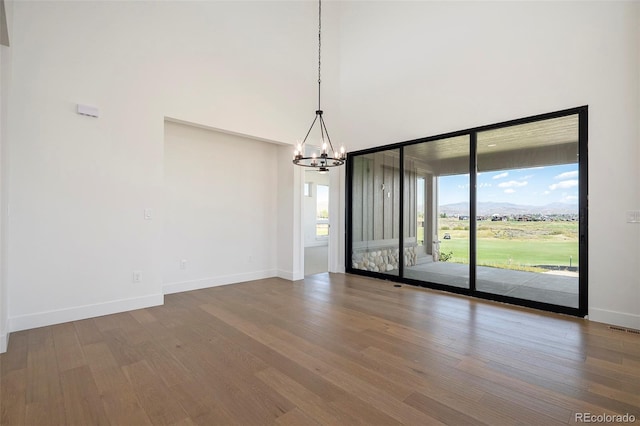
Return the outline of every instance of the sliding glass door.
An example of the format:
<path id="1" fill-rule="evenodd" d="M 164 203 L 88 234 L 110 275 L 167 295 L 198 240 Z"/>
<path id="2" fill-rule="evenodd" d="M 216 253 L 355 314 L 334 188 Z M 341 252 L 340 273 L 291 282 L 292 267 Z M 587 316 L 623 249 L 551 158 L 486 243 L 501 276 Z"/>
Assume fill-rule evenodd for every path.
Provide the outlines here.
<path id="1" fill-rule="evenodd" d="M 353 269 L 389 275 L 398 276 L 402 257 L 399 250 L 400 230 L 400 155 L 398 149 L 377 152 L 354 157 L 352 161 L 351 192 L 352 199 L 351 220 L 352 218 L 351 235 L 352 249 L 350 263 Z"/>
<path id="2" fill-rule="evenodd" d="M 469 196 L 470 192 L 469 171 L 469 136 L 465 135 L 410 145 L 404 148 L 404 247 L 406 259 L 404 273 L 404 277 L 413 280 L 465 288 L 469 288 Z"/>
<path id="3" fill-rule="evenodd" d="M 393 280 L 576 315 L 585 315 L 587 303 L 587 276 L 584 267 L 587 254 L 587 106 L 573 109 L 394 145 L 390 147 L 351 153 L 348 160 L 348 208 L 347 271 L 375 276 L 385 276 Z"/>
<path id="4" fill-rule="evenodd" d="M 528 300 L 578 308 L 579 270 L 579 176 L 578 113 L 568 116 L 503 128 L 479 132 L 477 139 L 477 158 L 478 180 L 483 187 L 478 190 L 477 206 L 482 219 L 477 224 L 477 290 Z"/>

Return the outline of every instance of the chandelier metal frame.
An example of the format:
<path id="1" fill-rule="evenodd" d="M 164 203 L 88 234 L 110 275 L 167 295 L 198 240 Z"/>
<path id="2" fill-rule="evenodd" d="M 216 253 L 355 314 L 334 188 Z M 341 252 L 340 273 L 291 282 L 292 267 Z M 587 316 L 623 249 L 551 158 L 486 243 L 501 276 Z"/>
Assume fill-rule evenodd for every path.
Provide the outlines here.
<path id="1" fill-rule="evenodd" d="M 302 143 L 298 144 L 294 152 L 293 164 L 304 167 L 312 168 L 316 168 L 322 173 L 329 172 L 328 168 L 344 165 L 346 158 L 346 153 L 343 146 L 339 152 L 334 149 L 323 117 L 323 111 L 321 107 L 321 33 L 322 27 L 321 12 L 322 14 L 321 0 L 319 0 L 318 17 L 319 24 L 318 25 L 318 107 L 315 113 L 314 119 Z M 305 147 L 308 139 L 316 123 L 319 123 L 321 142 L 321 146 L 319 154 L 314 152 L 310 156 L 306 156 Z"/>

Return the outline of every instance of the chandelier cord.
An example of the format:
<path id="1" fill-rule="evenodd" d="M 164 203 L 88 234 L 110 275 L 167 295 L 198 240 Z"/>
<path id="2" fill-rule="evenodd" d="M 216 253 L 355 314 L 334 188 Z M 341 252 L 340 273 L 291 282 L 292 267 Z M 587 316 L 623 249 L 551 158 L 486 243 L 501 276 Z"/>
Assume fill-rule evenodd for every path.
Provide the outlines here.
<path id="1" fill-rule="evenodd" d="M 326 173 L 329 167 L 339 166 L 345 164 L 346 154 L 343 146 L 338 153 L 334 148 L 324 121 L 323 114 L 321 107 L 321 53 L 322 41 L 321 37 L 322 25 L 322 7 L 321 0 L 318 0 L 318 107 L 314 119 L 303 140 L 294 151 L 294 156 L 293 163 L 304 167 L 319 168 L 320 173 Z M 320 134 L 322 145 L 319 157 L 315 152 L 311 156 L 307 156 L 305 146 L 313 128 L 317 123 L 320 128 Z"/>
<path id="2" fill-rule="evenodd" d="M 322 28 L 321 21 L 321 0 L 319 0 L 319 14 L 318 37 L 318 110 L 321 110 L 321 26 Z"/>

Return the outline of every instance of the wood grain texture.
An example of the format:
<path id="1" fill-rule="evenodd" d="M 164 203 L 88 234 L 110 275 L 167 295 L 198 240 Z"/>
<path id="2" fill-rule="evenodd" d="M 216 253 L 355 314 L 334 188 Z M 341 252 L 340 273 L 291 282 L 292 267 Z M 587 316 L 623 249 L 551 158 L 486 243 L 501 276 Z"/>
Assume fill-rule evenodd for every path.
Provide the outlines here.
<path id="1" fill-rule="evenodd" d="M 13 333 L 7 353 L 0 355 L 0 425 L 157 425 L 400 425 L 468 425 L 574 424 L 576 413 L 609 414 L 633 414 L 640 422 L 640 335 L 611 330 L 604 324 L 411 287 L 393 288 L 393 283 L 351 275 L 320 274 L 295 282 L 275 278 L 169 295 L 162 306 Z"/>

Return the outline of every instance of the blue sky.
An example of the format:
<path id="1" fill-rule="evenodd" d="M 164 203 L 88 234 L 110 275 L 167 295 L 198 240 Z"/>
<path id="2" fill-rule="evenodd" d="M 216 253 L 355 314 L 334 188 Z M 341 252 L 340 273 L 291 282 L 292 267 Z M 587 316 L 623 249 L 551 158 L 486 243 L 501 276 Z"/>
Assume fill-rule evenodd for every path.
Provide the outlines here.
<path id="1" fill-rule="evenodd" d="M 568 164 L 570 165 L 551 166 L 508 170 L 504 171 L 484 172 L 478 174 L 478 202 L 505 202 L 524 205 L 545 205 L 556 202 L 578 204 L 578 164 Z M 440 197 L 439 204 L 443 205 L 469 201 L 469 174 L 466 175 L 441 176 L 439 180 L 440 188 Z"/>

